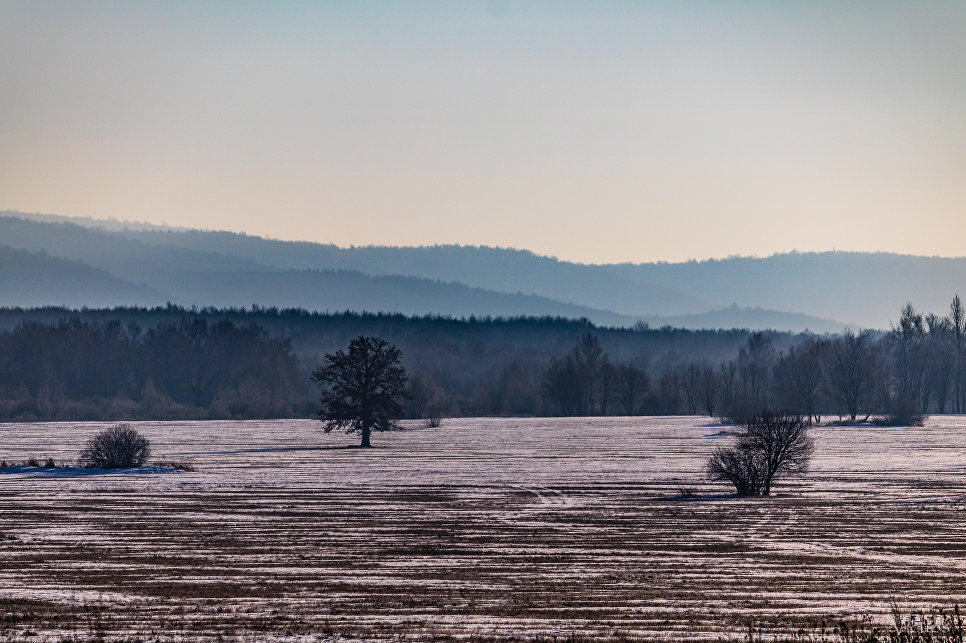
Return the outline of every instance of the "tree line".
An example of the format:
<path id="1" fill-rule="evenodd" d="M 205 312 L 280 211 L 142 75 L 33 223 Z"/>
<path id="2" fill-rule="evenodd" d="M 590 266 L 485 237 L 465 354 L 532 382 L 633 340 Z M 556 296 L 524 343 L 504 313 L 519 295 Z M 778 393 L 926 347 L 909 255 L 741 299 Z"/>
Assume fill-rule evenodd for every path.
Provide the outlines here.
<path id="1" fill-rule="evenodd" d="M 924 315 L 907 306 L 892 329 L 834 335 L 740 330 L 686 330 L 667 327 L 601 328 L 587 321 L 557 318 L 466 318 L 356 313 L 314 313 L 296 309 L 187 309 L 178 306 L 72 310 L 60 308 L 0 309 L 0 420 L 80 419 L 313 417 L 319 409 L 318 393 L 310 378 L 325 356 L 360 335 L 381 337 L 399 348 L 409 379 L 404 409 L 405 417 L 483 416 L 702 414 L 738 419 L 766 408 L 801 414 L 816 422 L 831 414 L 860 420 L 869 415 L 966 412 L 966 316 L 958 296 L 946 316 Z"/>
<path id="2" fill-rule="evenodd" d="M 701 357 L 667 365 L 658 373 L 649 373 L 629 363 L 610 360 L 594 334 L 586 333 L 565 358 L 552 358 L 542 377 L 543 394 L 553 412 L 560 415 L 592 415 L 649 413 L 666 414 L 705 414 L 739 422 L 765 409 L 778 409 L 806 417 L 809 422 L 820 422 L 824 416 L 835 415 L 855 421 L 877 416 L 877 421 L 901 424 L 917 424 L 928 413 L 966 412 L 966 314 L 959 296 L 954 297 L 947 316 L 918 313 L 910 304 L 902 308 L 898 322 L 888 331 L 846 331 L 838 335 L 801 335 L 798 342 L 778 351 L 766 333 L 751 333 L 734 358 L 715 363 Z"/>
<path id="3" fill-rule="evenodd" d="M 299 376 L 297 362 L 286 340 L 269 337 L 264 330 L 254 325 L 240 326 L 228 321 L 211 322 L 202 318 L 184 319 L 177 323 L 163 323 L 147 329 L 115 319 L 102 322 L 86 321 L 70 316 L 53 324 L 28 321 L 0 334 L 0 418 L 8 420 L 68 420 L 178 418 L 182 419 L 283 417 L 309 414 L 313 405 L 305 405 L 305 391 L 309 389 Z"/>

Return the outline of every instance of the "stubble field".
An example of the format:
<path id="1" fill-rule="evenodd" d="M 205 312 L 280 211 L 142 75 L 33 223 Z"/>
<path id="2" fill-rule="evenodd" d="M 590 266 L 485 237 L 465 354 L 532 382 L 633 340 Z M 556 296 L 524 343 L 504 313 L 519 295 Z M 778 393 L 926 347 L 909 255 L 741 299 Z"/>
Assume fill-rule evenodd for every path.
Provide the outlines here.
<path id="1" fill-rule="evenodd" d="M 318 421 L 135 423 L 152 440 L 155 459 L 192 461 L 198 472 L 140 475 L 0 474 L 0 638 L 16 640 L 381 639 L 567 638 L 738 640 L 751 622 L 766 631 L 790 631 L 824 617 L 887 613 L 891 597 L 908 607 L 962 602 L 966 593 L 966 417 L 933 417 L 924 428 L 818 428 L 812 473 L 780 486 L 773 498 L 738 500 L 702 479 L 705 458 L 732 438 L 703 418 L 481 419 L 449 420 L 436 430 L 411 424 L 403 431 L 374 435 L 375 449 L 354 449 L 358 437 L 322 433 Z M 74 458 L 88 438 L 104 424 L 0 424 L 0 459 Z"/>

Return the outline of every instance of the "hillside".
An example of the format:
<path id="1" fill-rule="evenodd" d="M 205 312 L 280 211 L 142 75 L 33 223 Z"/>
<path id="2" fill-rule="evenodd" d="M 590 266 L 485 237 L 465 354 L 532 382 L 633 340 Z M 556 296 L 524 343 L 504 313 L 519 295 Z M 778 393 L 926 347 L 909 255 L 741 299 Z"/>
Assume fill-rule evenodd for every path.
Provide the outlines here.
<path id="1" fill-rule="evenodd" d="M 149 287 L 128 282 L 114 277 L 105 271 L 90 267 L 84 263 L 50 256 L 45 253 L 34 253 L 0 245 L 0 301 L 6 306 L 30 307 L 48 305 L 61 305 L 71 307 L 107 307 L 125 304 L 152 305 L 164 303 L 165 296 Z"/>
<path id="2" fill-rule="evenodd" d="M 281 241 L 222 231 L 184 230 L 107 221 L 101 228 L 95 220 L 6 212 L 0 216 L 0 237 L 5 245 L 81 262 L 183 304 L 296 306 L 314 310 L 361 310 L 460 315 L 559 315 L 588 318 L 603 325 L 630 325 L 641 319 L 654 326 L 669 324 L 694 328 L 752 327 L 788 330 L 839 331 L 846 325 L 886 328 L 907 301 L 921 309 L 943 311 L 966 279 L 966 260 L 876 253 L 790 253 L 761 258 L 746 257 L 678 263 L 586 265 L 540 256 L 525 250 L 470 246 L 378 247 L 339 247 L 329 244 Z"/>
<path id="3" fill-rule="evenodd" d="M 469 246 L 381 247 L 373 246 L 342 248 L 329 244 L 280 241 L 215 230 L 118 229 L 117 234 L 147 245 L 211 251 L 260 264 L 283 268 L 348 269 L 373 274 L 414 276 L 456 282 L 498 292 L 523 292 L 648 320 L 651 324 L 670 323 L 694 324 L 698 327 L 728 327 L 733 314 L 711 314 L 733 306 L 769 311 L 768 315 L 745 314 L 740 320 L 761 328 L 777 322 L 781 328 L 841 328 L 846 324 L 885 329 L 905 302 L 926 310 L 945 311 L 951 298 L 966 285 L 966 258 L 926 257 L 885 253 L 832 252 L 778 254 L 763 258 L 743 257 L 674 263 L 584 265 L 542 256 L 523 250 Z M 772 314 L 777 312 L 792 313 L 791 317 Z"/>

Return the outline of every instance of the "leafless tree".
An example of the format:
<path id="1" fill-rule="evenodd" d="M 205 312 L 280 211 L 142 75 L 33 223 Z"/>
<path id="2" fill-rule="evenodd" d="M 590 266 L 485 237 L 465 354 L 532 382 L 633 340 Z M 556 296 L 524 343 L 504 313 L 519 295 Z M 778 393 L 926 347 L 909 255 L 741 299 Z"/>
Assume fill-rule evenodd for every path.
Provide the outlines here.
<path id="1" fill-rule="evenodd" d="M 769 338 L 763 332 L 755 332 L 750 335 L 746 344 L 739 349 L 738 362 L 738 371 L 744 386 L 744 392 L 749 402 L 760 408 L 768 404 L 769 385 L 776 356 L 775 351 Z"/>
<path id="2" fill-rule="evenodd" d="M 707 364 L 702 366 L 700 373 L 701 383 L 701 389 L 704 407 L 709 417 L 713 417 L 721 391 L 720 376 L 711 365 Z"/>
<path id="3" fill-rule="evenodd" d="M 641 400 L 647 392 L 649 382 L 645 372 L 629 364 L 619 364 L 615 369 L 615 384 L 617 397 L 622 412 L 626 415 L 634 415 Z"/>
<path id="4" fill-rule="evenodd" d="M 951 304 L 949 318 L 952 330 L 955 349 L 955 413 L 961 413 L 966 411 L 966 378 L 963 373 L 966 369 L 966 314 L 959 295 L 955 295 Z"/>
<path id="5" fill-rule="evenodd" d="M 721 401 L 720 406 L 728 407 L 734 403 L 737 393 L 737 364 L 734 359 L 727 361 L 722 361 L 719 366 L 719 374 Z"/>
<path id="6" fill-rule="evenodd" d="M 894 405 L 910 410 L 915 409 L 921 405 L 926 373 L 926 340 L 927 334 L 923 315 L 916 312 L 908 303 L 902 310 L 898 324 L 894 326 L 888 337 L 889 352 L 891 357 L 894 383 Z"/>
<path id="7" fill-rule="evenodd" d="M 828 345 L 827 341 L 813 337 L 809 337 L 797 346 L 793 346 L 780 358 L 776 368 L 783 407 L 806 415 L 810 423 L 821 421 L 826 379 L 825 364 L 827 360 Z"/>
<path id="8" fill-rule="evenodd" d="M 843 334 L 834 340 L 831 347 L 830 380 L 833 392 L 841 408 L 845 409 L 851 420 L 855 421 L 860 410 L 870 399 L 873 386 L 876 355 L 873 336 L 868 330 L 857 335 L 847 329 Z"/>
<path id="9" fill-rule="evenodd" d="M 765 412 L 750 418 L 744 426 L 744 432 L 733 447 L 718 449 L 707 463 L 707 471 L 711 480 L 728 482 L 734 485 L 739 496 L 766 496 L 770 494 L 773 483 L 778 479 L 806 473 L 814 450 L 814 443 L 808 432 L 808 422 L 802 416 Z"/>
<path id="10" fill-rule="evenodd" d="M 673 415 L 680 413 L 681 383 L 681 379 L 679 375 L 668 366 L 663 371 L 658 382 L 658 390 L 661 409 L 661 413 Z"/>
<path id="11" fill-rule="evenodd" d="M 956 356 L 953 326 L 950 318 L 930 314 L 926 316 L 927 335 L 924 349 L 926 365 L 922 401 L 923 413 L 928 412 L 931 407 L 939 414 L 946 413 L 946 406 L 950 396 L 950 389 L 955 387 L 956 365 Z"/>
<path id="12" fill-rule="evenodd" d="M 584 333 L 573 350 L 573 354 L 581 389 L 579 415 L 596 415 L 599 411 L 601 370 L 607 358 L 602 349 L 599 338 L 591 333 Z"/>
<path id="13" fill-rule="evenodd" d="M 701 397 L 701 368 L 697 363 L 692 361 L 688 365 L 681 378 L 685 404 L 686 413 L 690 415 L 696 415 Z"/>
<path id="14" fill-rule="evenodd" d="M 610 407 L 609 404 L 614 395 L 616 384 L 616 371 L 614 366 L 610 362 L 606 354 L 600 359 L 600 365 L 598 369 L 596 386 L 594 391 L 597 402 L 597 411 L 599 415 L 608 415 Z"/>

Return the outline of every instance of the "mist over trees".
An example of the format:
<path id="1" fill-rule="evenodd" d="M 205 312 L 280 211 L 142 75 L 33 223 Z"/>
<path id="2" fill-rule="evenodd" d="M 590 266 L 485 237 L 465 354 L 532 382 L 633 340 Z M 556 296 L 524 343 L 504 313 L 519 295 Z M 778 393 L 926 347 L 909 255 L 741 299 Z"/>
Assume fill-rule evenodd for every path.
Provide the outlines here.
<path id="1" fill-rule="evenodd" d="M 740 421 L 765 409 L 780 409 L 818 423 L 831 415 L 858 421 L 874 418 L 901 423 L 916 423 L 924 413 L 966 412 L 966 315 L 957 296 L 946 315 L 923 314 L 906 305 L 891 330 L 825 335 L 740 331 L 697 331 L 639 325 L 632 329 L 600 328 L 585 320 L 553 318 L 453 318 L 353 313 L 323 314 L 294 309 L 186 309 L 178 307 L 67 310 L 62 308 L 0 309 L 0 420 L 311 417 L 318 408 L 311 373 L 324 357 L 360 335 L 381 337 L 400 348 L 410 378 L 403 410 L 405 417 L 480 416 L 695 414 Z"/>

